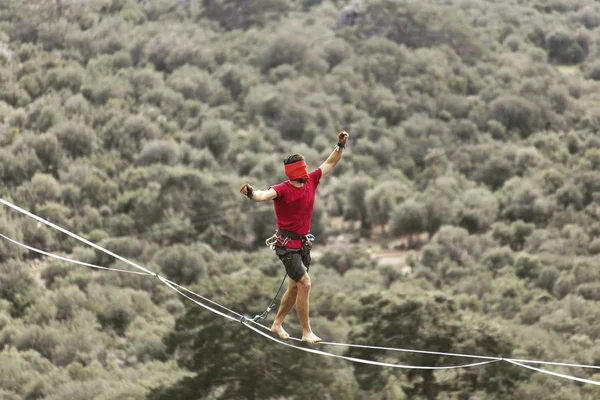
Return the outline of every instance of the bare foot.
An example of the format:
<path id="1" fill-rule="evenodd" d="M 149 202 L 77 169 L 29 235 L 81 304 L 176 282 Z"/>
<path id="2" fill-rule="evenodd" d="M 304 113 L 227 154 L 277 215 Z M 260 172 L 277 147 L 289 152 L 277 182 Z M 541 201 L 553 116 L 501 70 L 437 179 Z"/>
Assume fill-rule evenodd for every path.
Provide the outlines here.
<path id="1" fill-rule="evenodd" d="M 317 336 L 312 332 L 303 335 L 302 340 L 304 342 L 311 344 L 317 343 L 322 341 L 322 339 Z"/>
<path id="2" fill-rule="evenodd" d="M 273 324 L 271 328 L 271 332 L 276 333 L 280 338 L 285 339 L 289 339 L 290 335 L 283 329 L 282 325 L 277 325 Z"/>

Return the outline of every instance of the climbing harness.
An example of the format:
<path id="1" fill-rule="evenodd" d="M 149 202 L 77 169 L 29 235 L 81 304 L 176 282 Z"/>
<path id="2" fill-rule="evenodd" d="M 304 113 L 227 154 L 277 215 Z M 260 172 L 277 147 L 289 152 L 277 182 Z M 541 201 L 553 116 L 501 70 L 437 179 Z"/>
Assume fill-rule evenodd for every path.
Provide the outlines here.
<path id="1" fill-rule="evenodd" d="M 303 246 L 310 248 L 312 247 L 312 243 L 315 239 L 314 234 L 300 235 L 292 234 L 288 232 L 277 230 L 274 235 L 265 240 L 265 244 L 273 251 L 278 244 L 283 247 L 288 244 L 290 240 L 294 239 L 303 241 Z M 276 306 L 275 302 L 284 284 L 287 277 L 287 273 L 285 273 L 281 283 L 275 295 L 264 312 L 256 316 L 249 321 L 254 322 L 265 319 L 270 311 Z M 244 323 L 248 321 L 246 317 L 242 316 L 239 322 Z"/>
<path id="2" fill-rule="evenodd" d="M 304 245 L 310 248 L 316 237 L 312 234 L 302 235 L 293 234 L 285 231 L 277 230 L 274 235 L 266 239 L 265 243 L 271 250 L 275 250 L 276 246 L 284 247 L 288 244 L 290 240 L 302 240 Z"/>

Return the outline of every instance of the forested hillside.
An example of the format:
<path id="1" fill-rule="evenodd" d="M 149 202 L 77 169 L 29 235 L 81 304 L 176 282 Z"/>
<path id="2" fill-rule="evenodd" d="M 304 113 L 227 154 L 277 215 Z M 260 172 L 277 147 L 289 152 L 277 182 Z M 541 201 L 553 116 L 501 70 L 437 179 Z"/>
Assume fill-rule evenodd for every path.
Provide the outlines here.
<path id="1" fill-rule="evenodd" d="M 42 217 L 240 313 L 252 316 L 263 311 L 279 285 L 284 269 L 275 255 L 262 244 L 276 227 L 271 204 L 254 204 L 237 192 L 245 181 L 262 190 L 285 179 L 281 162 L 287 154 L 303 153 L 310 167 L 317 168 L 335 148 L 336 133 L 345 128 L 351 135 L 342 161 L 320 184 L 311 231 L 316 235 L 310 317 L 315 332 L 328 341 L 436 351 L 600 365 L 600 41 L 600 4 L 591 0 L 366 0 L 360 3 L 312 0 L 0 0 L 0 197 Z M 42 256 L 0 238 L 0 400 L 293 399 L 499 399 L 589 400 L 600 398 L 600 388 L 501 363 L 451 371 L 407 370 L 368 366 L 306 353 L 273 343 L 182 298 L 154 277 L 95 270 Z M 30 246 L 83 262 L 131 270 L 128 265 L 1 205 L 0 233 Z M 460 364 L 469 360 L 439 356 L 314 346 L 334 353 L 394 363 L 434 366 Z M 400 239 L 410 238 L 405 268 L 378 262 L 373 253 L 390 248 Z M 541 365 L 551 371 L 600 380 L 599 370 Z M 294 337 L 302 331 L 292 313 L 285 324 Z"/>

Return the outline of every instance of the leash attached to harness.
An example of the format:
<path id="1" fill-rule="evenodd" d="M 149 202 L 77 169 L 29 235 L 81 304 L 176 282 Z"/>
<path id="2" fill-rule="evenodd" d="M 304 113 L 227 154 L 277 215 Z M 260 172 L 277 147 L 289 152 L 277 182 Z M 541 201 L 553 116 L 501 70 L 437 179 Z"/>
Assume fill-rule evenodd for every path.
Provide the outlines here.
<path id="1" fill-rule="evenodd" d="M 298 235 L 283 231 L 278 230 L 274 235 L 265 240 L 265 244 L 272 250 L 274 250 L 278 243 L 283 247 L 291 240 L 302 240 L 304 244 L 310 248 L 315 238 L 314 234 Z M 258 315 L 248 321 L 254 322 L 265 319 L 270 311 L 276 306 L 275 302 L 284 284 L 287 277 L 287 273 L 285 273 L 281 283 L 275 295 L 264 312 Z M 243 324 L 249 320 L 244 317 L 239 320 Z"/>
<path id="2" fill-rule="evenodd" d="M 287 277 L 287 273 L 286 273 L 283 278 L 281 283 L 275 295 L 269 304 L 269 305 L 265 311 L 261 314 L 257 315 L 253 318 L 250 321 L 254 322 L 265 319 L 270 311 L 276 306 L 275 302 L 284 284 Z M 240 322 L 244 323 L 243 322 L 246 320 L 243 316 Z"/>

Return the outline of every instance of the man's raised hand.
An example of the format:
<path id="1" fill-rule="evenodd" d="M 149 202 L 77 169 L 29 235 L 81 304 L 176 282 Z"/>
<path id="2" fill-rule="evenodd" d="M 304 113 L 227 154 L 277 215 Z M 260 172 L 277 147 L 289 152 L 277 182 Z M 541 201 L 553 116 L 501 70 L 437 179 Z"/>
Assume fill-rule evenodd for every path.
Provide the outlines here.
<path id="1" fill-rule="evenodd" d="M 339 148 L 344 148 L 346 144 L 347 138 L 348 140 L 349 134 L 344 130 L 340 132 L 339 132 L 337 136 L 338 136 L 338 140 L 337 145 Z"/>

